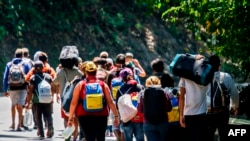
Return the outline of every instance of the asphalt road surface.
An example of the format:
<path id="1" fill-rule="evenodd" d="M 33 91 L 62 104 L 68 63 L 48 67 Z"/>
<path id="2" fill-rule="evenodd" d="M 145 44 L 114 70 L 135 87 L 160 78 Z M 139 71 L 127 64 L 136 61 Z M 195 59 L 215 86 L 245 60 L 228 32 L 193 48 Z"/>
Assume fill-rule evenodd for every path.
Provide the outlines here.
<path id="1" fill-rule="evenodd" d="M 0 141 L 38 141 L 39 139 L 37 135 L 37 130 L 35 130 L 31 127 L 33 127 L 32 125 L 29 130 L 15 131 L 11 131 L 9 128 L 11 124 L 11 116 L 10 109 L 11 105 L 10 100 L 8 97 L 4 97 L 0 95 Z M 64 139 L 61 134 L 64 129 L 63 123 L 63 119 L 60 116 L 60 106 L 58 103 L 54 103 L 54 112 L 53 116 L 54 122 L 54 137 L 49 139 L 50 138 L 46 138 L 43 140 L 48 141 L 64 141 Z M 106 140 L 109 141 L 115 141 L 115 137 L 106 137 Z M 17 122 L 17 114 L 16 116 L 16 124 Z"/>

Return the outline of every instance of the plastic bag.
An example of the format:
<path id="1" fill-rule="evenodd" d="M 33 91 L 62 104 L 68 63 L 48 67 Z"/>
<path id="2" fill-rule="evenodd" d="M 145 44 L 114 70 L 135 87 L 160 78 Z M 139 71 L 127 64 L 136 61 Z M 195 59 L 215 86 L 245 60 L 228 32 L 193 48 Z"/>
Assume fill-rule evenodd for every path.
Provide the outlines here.
<path id="1" fill-rule="evenodd" d="M 72 125 L 73 126 L 69 126 L 62 132 L 62 136 L 66 139 L 70 137 L 73 133 L 75 129 L 76 128 Z"/>
<path id="2" fill-rule="evenodd" d="M 33 117 L 32 110 L 30 109 L 25 109 L 25 111 L 23 119 L 23 125 L 27 127 L 31 126 L 33 123 Z"/>

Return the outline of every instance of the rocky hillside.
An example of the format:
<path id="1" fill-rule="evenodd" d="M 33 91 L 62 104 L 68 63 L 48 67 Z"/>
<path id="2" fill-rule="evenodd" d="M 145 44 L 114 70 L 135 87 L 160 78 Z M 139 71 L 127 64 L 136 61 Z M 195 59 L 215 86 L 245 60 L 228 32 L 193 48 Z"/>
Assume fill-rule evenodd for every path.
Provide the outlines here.
<path id="1" fill-rule="evenodd" d="M 202 45 L 193 38 L 192 34 L 185 30 L 181 23 L 172 27 L 162 20 L 159 13 L 151 14 L 147 14 L 144 9 L 135 5 L 127 5 L 124 2 L 120 1 L 116 3 L 112 3 L 108 1 L 99 1 L 91 5 L 86 5 L 83 7 L 85 18 L 77 23 L 72 23 L 72 27 L 69 31 L 59 30 L 50 30 L 47 32 L 43 29 L 34 32 L 30 31 L 24 31 L 21 39 L 16 36 L 10 34 L 3 39 L 0 44 L 0 48 L 2 52 L 2 56 L 0 60 L 0 68 L 3 75 L 6 62 L 11 60 L 12 57 L 16 48 L 19 47 L 25 46 L 29 48 L 31 53 L 31 58 L 36 50 L 41 50 L 47 52 L 49 57 L 49 63 L 54 67 L 56 67 L 58 63 L 58 59 L 61 48 L 65 45 L 77 45 L 80 52 L 80 55 L 83 60 L 92 60 L 93 57 L 99 55 L 100 52 L 105 50 L 109 52 L 111 57 L 114 58 L 119 53 L 132 52 L 149 74 L 151 73 L 150 66 L 150 61 L 157 57 L 162 58 L 168 65 L 176 53 L 194 53 L 201 52 L 203 53 L 207 50 Z M 52 26 L 60 26 L 56 24 Z M 47 29 L 49 27 L 43 27 Z"/>

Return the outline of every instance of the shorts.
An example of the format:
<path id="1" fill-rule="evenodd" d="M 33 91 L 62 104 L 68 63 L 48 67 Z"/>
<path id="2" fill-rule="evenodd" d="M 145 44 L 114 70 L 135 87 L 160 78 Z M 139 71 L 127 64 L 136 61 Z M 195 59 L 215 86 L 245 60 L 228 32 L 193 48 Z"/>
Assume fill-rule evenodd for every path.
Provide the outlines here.
<path id="1" fill-rule="evenodd" d="M 10 95 L 11 103 L 12 106 L 16 105 L 20 105 L 24 106 L 25 104 L 27 93 L 27 91 L 25 90 L 12 90 L 8 91 Z"/>

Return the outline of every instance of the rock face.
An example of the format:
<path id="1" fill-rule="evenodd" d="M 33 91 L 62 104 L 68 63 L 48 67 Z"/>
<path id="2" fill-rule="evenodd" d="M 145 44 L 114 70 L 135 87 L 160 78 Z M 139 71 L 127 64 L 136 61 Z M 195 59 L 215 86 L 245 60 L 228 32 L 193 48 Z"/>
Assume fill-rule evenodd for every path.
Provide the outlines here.
<path id="1" fill-rule="evenodd" d="M 192 34 L 186 31 L 184 27 L 181 23 L 171 26 L 162 20 L 160 14 L 146 14 L 143 8 L 139 8 L 134 5 L 124 6 L 125 2 L 119 2 L 115 3 L 108 1 L 98 1 L 98 4 L 92 3 L 92 6 L 84 6 L 84 14 L 88 15 L 83 21 L 79 21 L 70 25 L 73 27 L 68 30 L 55 30 L 55 27 L 51 27 L 51 31 L 49 26 L 45 28 L 48 33 L 44 32 L 39 33 L 30 31 L 23 31 L 22 39 L 18 38 L 14 35 L 9 35 L 2 39 L 0 44 L 0 48 L 3 54 L 0 60 L 0 70 L 4 73 L 5 65 L 12 57 L 16 48 L 24 46 L 29 48 L 32 59 L 34 53 L 38 50 L 47 52 L 51 66 L 55 68 L 59 62 L 58 58 L 62 47 L 66 45 L 75 45 L 79 48 L 79 53 L 83 61 L 87 60 L 91 60 L 96 56 L 98 56 L 101 51 L 105 51 L 109 52 L 111 58 L 115 59 L 115 56 L 120 53 L 132 52 L 135 58 L 137 58 L 146 71 L 149 76 L 152 73 L 150 67 L 150 61 L 158 57 L 163 59 L 168 66 L 176 53 L 196 53 L 205 48 L 198 42 L 194 40 Z"/>

